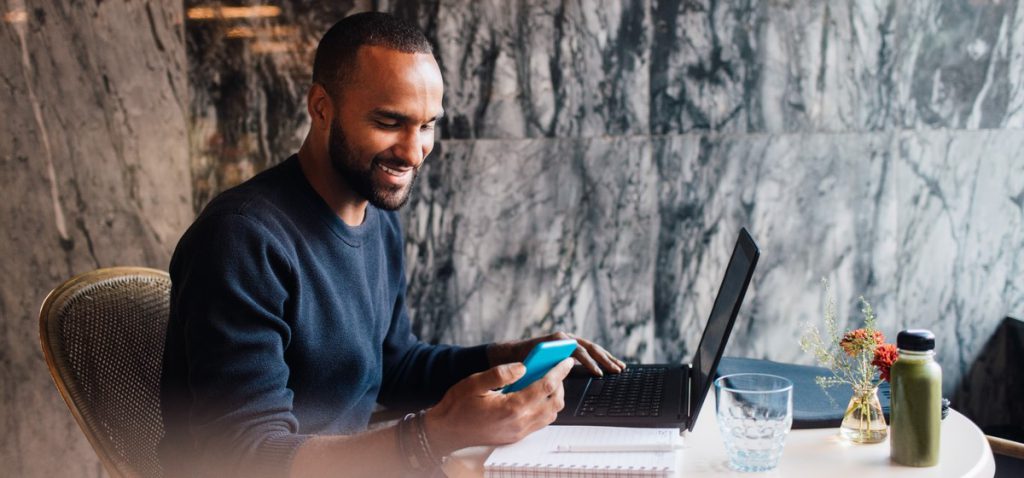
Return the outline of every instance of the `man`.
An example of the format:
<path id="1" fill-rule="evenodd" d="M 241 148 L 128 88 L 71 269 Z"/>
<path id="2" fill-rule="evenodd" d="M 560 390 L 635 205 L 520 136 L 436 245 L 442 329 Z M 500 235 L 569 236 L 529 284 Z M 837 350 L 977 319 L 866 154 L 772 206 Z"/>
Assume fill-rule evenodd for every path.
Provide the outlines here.
<path id="1" fill-rule="evenodd" d="M 416 28 L 387 14 L 369 13 L 348 17 L 331 28 L 319 43 L 307 103 L 312 126 L 298 154 L 211 201 L 176 248 L 170 269 L 173 283 L 171 312 L 164 357 L 161 396 L 166 435 L 160 450 L 168 475 L 261 473 L 270 476 L 386 476 L 431 472 L 448 453 L 467 446 L 509 444 L 552 422 L 563 405 L 561 383 L 574 361 L 566 360 L 524 391 L 506 394 L 494 391 L 525 373 L 520 363 L 535 343 L 566 336 L 562 333 L 531 340 L 466 348 L 426 345 L 412 335 L 406 309 L 403 246 L 396 210 L 406 202 L 416 176 L 434 143 L 434 125 L 442 113 L 443 81 L 427 40 Z M 393 426 L 366 432 L 369 415 L 377 402 L 396 407 L 436 405 Z M 620 371 L 624 364 L 593 343 L 580 339 L 575 359 L 595 373 Z"/>

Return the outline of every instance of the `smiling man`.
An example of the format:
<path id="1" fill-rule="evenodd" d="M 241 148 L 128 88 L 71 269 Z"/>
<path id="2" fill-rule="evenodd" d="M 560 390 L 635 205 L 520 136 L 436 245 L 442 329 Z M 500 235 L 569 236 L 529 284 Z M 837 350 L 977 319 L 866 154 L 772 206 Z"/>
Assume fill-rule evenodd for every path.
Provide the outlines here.
<path id="1" fill-rule="evenodd" d="M 394 476 L 432 473 L 448 453 L 467 446 L 509 444 L 552 422 L 563 405 L 562 381 L 573 363 L 568 359 L 525 390 L 508 394 L 493 391 L 525 373 L 520 362 L 537 342 L 566 337 L 563 333 L 522 341 L 467 347 L 425 344 L 412 334 L 405 303 L 406 284 L 401 231 L 396 211 L 408 200 L 416 175 L 433 148 L 435 123 L 442 114 L 443 81 L 427 40 L 415 27 L 383 13 L 366 13 L 345 18 L 326 33 L 318 46 L 307 104 L 312 126 L 298 154 L 215 198 L 180 240 L 170 266 L 173 287 L 161 385 L 161 403 L 166 432 L 160 452 L 167 476 Z M 590 341 L 579 339 L 575 359 L 595 373 L 620 371 L 624 364 Z M 415 410 L 394 426 L 365 431 L 376 403 Z"/>
<path id="2" fill-rule="evenodd" d="M 314 126 L 299 152 L 300 163 L 314 174 L 310 175 L 314 188 L 329 203 L 335 202 L 340 206 L 339 215 L 348 224 L 361 224 L 367 202 L 383 210 L 396 210 L 406 203 L 419 168 L 433 147 L 435 125 L 442 112 L 443 83 L 436 63 L 429 50 L 421 51 L 426 44 L 421 45 L 409 38 L 408 43 L 395 46 L 367 44 L 352 52 L 338 51 L 338 45 L 321 43 L 314 67 L 314 85 L 308 99 L 310 114 L 321 127 L 329 125 L 326 151 L 321 147 L 324 138 Z M 333 168 L 335 174 L 317 170 L 326 164 Z M 383 14 L 366 14 L 372 18 Z M 330 31 L 325 39 L 332 39 Z"/>

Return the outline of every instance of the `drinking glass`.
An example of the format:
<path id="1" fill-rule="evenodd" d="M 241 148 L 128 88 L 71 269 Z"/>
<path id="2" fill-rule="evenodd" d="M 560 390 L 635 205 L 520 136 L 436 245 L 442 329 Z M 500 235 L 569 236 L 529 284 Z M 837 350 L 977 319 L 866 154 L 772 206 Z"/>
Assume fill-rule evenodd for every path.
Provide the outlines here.
<path id="1" fill-rule="evenodd" d="M 792 426 L 792 382 L 785 378 L 768 374 L 743 373 L 721 376 L 715 382 L 717 422 L 727 450 L 730 466 L 739 471 L 766 471 L 776 467 L 781 456 L 786 436 Z"/>

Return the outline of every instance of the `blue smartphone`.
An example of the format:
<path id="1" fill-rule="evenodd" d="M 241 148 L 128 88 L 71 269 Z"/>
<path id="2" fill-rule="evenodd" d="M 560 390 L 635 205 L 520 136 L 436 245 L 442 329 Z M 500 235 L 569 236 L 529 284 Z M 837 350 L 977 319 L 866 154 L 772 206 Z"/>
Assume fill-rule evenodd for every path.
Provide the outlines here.
<path id="1" fill-rule="evenodd" d="M 523 362 L 527 369 L 525 374 L 515 382 L 502 388 L 502 393 L 516 392 L 525 388 L 546 374 L 552 368 L 563 360 L 571 356 L 577 346 L 577 342 L 572 339 L 565 339 L 538 343 L 531 351 Z"/>

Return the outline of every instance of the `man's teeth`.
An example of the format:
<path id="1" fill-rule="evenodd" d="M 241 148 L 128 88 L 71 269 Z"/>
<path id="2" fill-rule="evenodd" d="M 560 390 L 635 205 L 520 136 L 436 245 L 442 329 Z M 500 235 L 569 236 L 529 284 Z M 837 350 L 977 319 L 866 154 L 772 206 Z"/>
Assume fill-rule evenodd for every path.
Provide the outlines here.
<path id="1" fill-rule="evenodd" d="M 390 175 L 396 176 L 400 176 L 405 174 L 408 170 L 401 170 L 393 168 L 390 168 L 382 164 L 378 164 L 380 168 Z"/>

